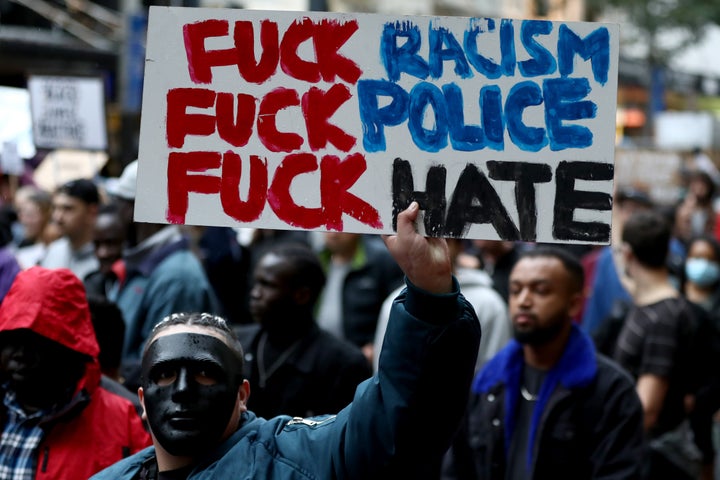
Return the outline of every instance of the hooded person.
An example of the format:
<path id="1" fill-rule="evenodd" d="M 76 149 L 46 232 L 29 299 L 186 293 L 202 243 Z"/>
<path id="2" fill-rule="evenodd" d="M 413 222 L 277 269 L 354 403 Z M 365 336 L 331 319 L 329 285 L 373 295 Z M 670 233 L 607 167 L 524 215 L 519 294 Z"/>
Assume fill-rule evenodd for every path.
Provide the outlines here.
<path id="1" fill-rule="evenodd" d="M 100 387 L 99 348 L 94 333 L 83 283 L 69 270 L 34 267 L 19 273 L 0 309 L 0 381 L 2 434 L 0 438 L 0 478 L 68 480 L 82 479 L 150 445 L 150 438 L 131 402 Z"/>

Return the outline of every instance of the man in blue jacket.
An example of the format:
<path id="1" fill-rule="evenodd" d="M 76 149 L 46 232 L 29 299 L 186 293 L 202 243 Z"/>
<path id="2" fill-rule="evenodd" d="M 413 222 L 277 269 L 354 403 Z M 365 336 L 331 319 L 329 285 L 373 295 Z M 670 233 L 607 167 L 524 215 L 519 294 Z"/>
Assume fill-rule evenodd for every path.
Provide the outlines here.
<path id="1" fill-rule="evenodd" d="M 98 474 L 94 480 L 169 479 L 344 479 L 427 478 L 449 444 L 463 414 L 481 334 L 473 309 L 459 293 L 457 282 L 452 278 L 447 246 L 443 240 L 425 238 L 417 233 L 413 224 L 420 210 L 416 202 L 398 216 L 398 234 L 385 238 L 385 244 L 406 275 L 408 288 L 397 300 L 392 311 L 378 374 L 359 386 L 353 402 L 336 415 L 305 419 L 282 416 L 269 420 L 259 419 L 245 407 L 251 389 L 242 375 L 242 357 L 229 329 L 218 318 L 208 314 L 172 315 L 155 327 L 143 355 L 143 384 L 139 394 L 155 445 Z"/>
<path id="2" fill-rule="evenodd" d="M 515 338 L 482 368 L 473 382 L 473 393 L 465 426 L 467 430 L 454 444 L 455 473 L 447 478 L 466 479 L 573 479 L 639 479 L 643 452 L 642 411 L 632 380 L 616 363 L 596 353 L 591 339 L 572 322 L 581 307 L 584 281 L 583 268 L 576 258 L 559 248 L 540 247 L 522 254 L 512 270 L 509 281 L 509 306 Z"/>

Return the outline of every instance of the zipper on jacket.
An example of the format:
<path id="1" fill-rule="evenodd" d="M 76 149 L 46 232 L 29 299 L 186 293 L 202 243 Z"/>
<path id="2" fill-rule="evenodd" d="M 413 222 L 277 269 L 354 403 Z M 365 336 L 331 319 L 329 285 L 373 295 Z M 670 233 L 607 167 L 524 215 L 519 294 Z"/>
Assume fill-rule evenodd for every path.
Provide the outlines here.
<path id="1" fill-rule="evenodd" d="M 44 473 L 47 471 L 47 467 L 49 454 L 49 446 L 45 445 L 43 449 L 43 456 L 41 466 L 41 472 Z"/>
<path id="2" fill-rule="evenodd" d="M 318 420 L 313 420 L 301 417 L 293 417 L 287 424 L 287 426 L 300 424 L 305 425 L 311 427 L 315 427 L 324 423 L 335 419 L 336 415 L 330 415 L 325 418 Z"/>

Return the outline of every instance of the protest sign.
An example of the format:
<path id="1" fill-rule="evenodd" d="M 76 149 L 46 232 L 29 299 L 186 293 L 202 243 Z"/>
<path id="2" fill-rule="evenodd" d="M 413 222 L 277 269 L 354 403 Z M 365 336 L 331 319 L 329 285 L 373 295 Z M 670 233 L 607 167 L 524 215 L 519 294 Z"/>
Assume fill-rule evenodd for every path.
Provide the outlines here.
<path id="1" fill-rule="evenodd" d="M 397 214 L 415 199 L 421 204 L 424 232 L 436 236 L 558 242 L 602 243 L 609 241 L 617 85 L 618 27 L 610 24 L 450 17 L 427 17 L 151 7 L 150 11 L 141 128 L 136 214 L 137 221 L 374 233 L 392 233 Z"/>
<path id="2" fill-rule="evenodd" d="M 107 146 L 104 94 L 102 79 L 97 77 L 71 77 L 35 75 L 28 79 L 28 89 L 30 93 L 34 142 L 36 146 L 47 148 L 63 148 L 93 150 L 104 150 Z"/>

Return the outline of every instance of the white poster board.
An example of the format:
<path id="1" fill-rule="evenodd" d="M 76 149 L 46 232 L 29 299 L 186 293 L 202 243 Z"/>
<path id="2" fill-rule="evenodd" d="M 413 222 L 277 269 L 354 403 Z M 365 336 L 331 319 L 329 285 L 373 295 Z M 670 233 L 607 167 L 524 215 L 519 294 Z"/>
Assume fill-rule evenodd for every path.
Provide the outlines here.
<path id="1" fill-rule="evenodd" d="M 450 17 L 429 17 L 150 7 L 135 219 L 139 221 L 308 230 L 337 230 L 365 233 L 392 233 L 397 213 L 416 199 L 421 205 L 425 233 L 436 236 L 558 242 L 609 242 L 614 149 L 619 27 L 609 24 Z"/>
<path id="2" fill-rule="evenodd" d="M 107 137 L 103 83 L 101 78 L 85 77 L 39 76 L 30 76 L 28 83 L 28 88 L 30 92 L 34 142 L 37 147 L 50 148 L 66 148 L 88 150 L 103 150 L 107 148 Z"/>
<path id="3" fill-rule="evenodd" d="M 31 158 L 37 153 L 32 140 L 32 132 L 29 91 L 24 89 L 0 86 L 0 143 L 2 147 L 0 154 L 0 163 L 4 172 L 14 174 L 13 168 L 6 169 L 7 149 L 12 150 L 21 158 Z M 11 159 L 9 163 L 14 163 L 15 159 Z"/>
<path id="4" fill-rule="evenodd" d="M 660 149 L 677 150 L 691 150 L 695 148 L 709 149 L 718 145 L 718 139 L 714 138 L 716 134 L 718 122 L 711 112 L 682 112 L 668 111 L 658 113 L 655 119 L 655 146 Z"/>

